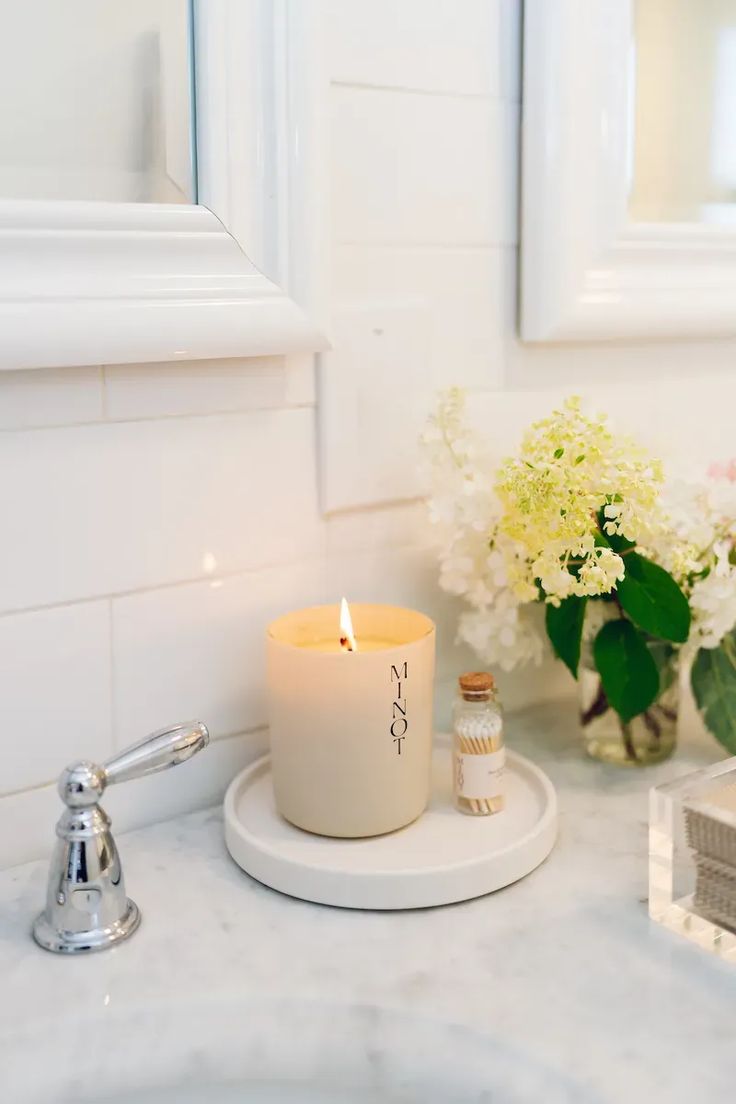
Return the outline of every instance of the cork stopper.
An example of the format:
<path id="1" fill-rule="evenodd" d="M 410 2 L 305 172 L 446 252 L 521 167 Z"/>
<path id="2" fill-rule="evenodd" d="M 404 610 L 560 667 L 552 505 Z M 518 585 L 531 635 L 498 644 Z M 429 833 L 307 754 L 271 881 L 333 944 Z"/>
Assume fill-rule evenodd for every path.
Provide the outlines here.
<path id="1" fill-rule="evenodd" d="M 494 692 L 495 686 L 495 681 L 493 676 L 488 672 L 469 672 L 460 676 L 458 680 L 460 689 L 463 697 L 467 700 L 477 700 L 488 697 Z"/>

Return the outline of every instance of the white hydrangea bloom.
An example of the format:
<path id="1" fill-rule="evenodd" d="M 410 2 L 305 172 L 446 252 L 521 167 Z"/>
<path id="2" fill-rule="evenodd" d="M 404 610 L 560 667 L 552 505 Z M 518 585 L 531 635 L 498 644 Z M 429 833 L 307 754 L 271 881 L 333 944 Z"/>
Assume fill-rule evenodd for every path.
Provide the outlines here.
<path id="1" fill-rule="evenodd" d="M 528 662 L 540 663 L 544 650 L 544 641 L 531 616 L 529 607 L 514 605 L 510 600 L 510 591 L 499 596 L 502 600 L 492 607 L 466 611 L 460 617 L 458 635 L 458 640 L 468 644 L 484 663 L 509 671 Z"/>
<path id="2" fill-rule="evenodd" d="M 736 625 L 736 566 L 729 562 L 730 543 L 719 542 L 715 550 L 715 562 L 707 575 L 694 583 L 690 597 L 692 623 L 688 651 L 693 653 L 700 647 L 713 648 L 718 646 L 726 633 Z"/>
<path id="3" fill-rule="evenodd" d="M 470 608 L 459 619 L 458 641 L 468 643 L 484 661 L 507 671 L 522 663 L 540 661 L 544 646 L 543 639 L 518 596 L 513 593 L 509 585 L 508 564 L 514 562 L 515 550 L 510 544 L 502 551 L 493 540 L 501 509 L 491 481 L 484 473 L 493 470 L 492 462 L 479 441 L 466 427 L 462 415 L 463 401 L 460 392 L 450 392 L 444 399 L 437 417 L 431 420 L 422 438 L 433 490 L 428 504 L 430 519 L 435 524 L 440 544 L 440 586 L 446 591 L 465 600 Z M 536 589 L 525 600 L 537 599 Z"/>

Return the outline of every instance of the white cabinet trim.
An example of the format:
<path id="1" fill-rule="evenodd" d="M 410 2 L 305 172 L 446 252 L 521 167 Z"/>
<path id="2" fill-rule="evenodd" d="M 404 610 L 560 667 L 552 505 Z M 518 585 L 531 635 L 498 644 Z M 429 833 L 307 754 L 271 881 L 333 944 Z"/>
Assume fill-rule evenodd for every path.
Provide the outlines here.
<path id="1" fill-rule="evenodd" d="M 320 28 L 312 5 L 309 19 L 296 0 L 198 0 L 195 10 L 199 206 L 81 202 L 0 201 L 0 369 L 13 369 L 251 356 L 323 349 L 324 277 L 321 270 L 324 191 L 318 184 L 327 156 L 319 144 L 323 69 L 318 64 Z"/>
<path id="2" fill-rule="evenodd" d="M 524 61 L 521 316 L 521 338 L 533 342 L 607 339 L 724 336 L 736 334 L 736 231 L 719 226 L 630 223 L 627 216 L 628 160 L 632 114 L 629 101 L 632 34 L 632 0 L 526 0 L 524 23 Z"/>

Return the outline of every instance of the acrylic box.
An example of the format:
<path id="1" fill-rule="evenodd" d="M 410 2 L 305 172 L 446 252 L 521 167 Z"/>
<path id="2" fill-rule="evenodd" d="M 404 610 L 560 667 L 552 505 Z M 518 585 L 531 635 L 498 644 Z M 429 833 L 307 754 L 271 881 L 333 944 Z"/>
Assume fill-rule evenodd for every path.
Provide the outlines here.
<path id="1" fill-rule="evenodd" d="M 734 757 L 651 790 L 649 833 L 649 912 L 653 919 L 711 952 L 736 962 L 736 761 Z"/>

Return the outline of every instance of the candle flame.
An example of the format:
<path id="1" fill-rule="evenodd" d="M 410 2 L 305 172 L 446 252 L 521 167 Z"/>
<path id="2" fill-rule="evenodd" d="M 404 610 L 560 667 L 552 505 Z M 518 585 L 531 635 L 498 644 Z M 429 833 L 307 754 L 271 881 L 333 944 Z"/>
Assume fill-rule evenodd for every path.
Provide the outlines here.
<path id="1" fill-rule="evenodd" d="M 349 606 L 344 596 L 341 601 L 340 614 L 340 644 L 344 651 L 357 651 L 357 644 L 355 639 Z"/>

